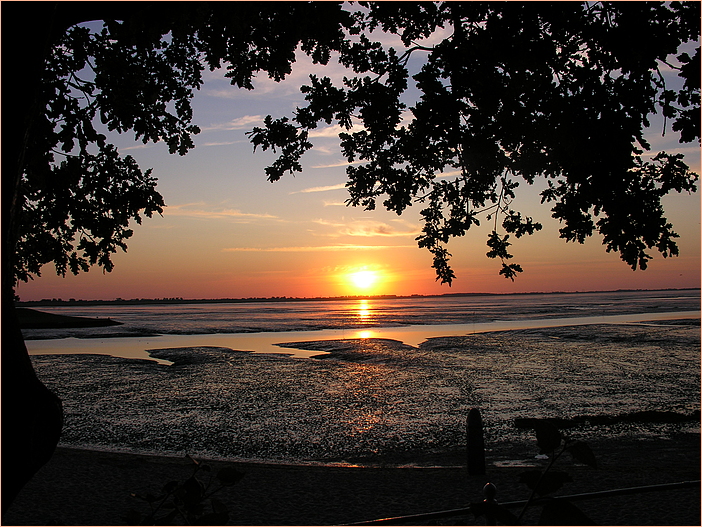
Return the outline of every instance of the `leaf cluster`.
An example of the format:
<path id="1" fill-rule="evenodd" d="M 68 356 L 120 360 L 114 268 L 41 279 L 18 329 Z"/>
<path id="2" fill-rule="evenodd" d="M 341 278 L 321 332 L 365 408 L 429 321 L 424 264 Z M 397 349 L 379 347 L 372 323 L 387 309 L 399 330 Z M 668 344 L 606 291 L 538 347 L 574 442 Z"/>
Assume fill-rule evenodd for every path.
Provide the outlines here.
<path id="1" fill-rule="evenodd" d="M 229 519 L 229 512 L 225 504 L 212 496 L 225 488 L 231 487 L 243 478 L 244 474 L 231 467 L 225 467 L 213 474 L 210 465 L 202 464 L 189 456 L 185 456 L 193 462 L 193 471 L 191 476 L 182 482 L 172 481 L 165 484 L 158 495 L 148 493 L 144 495 L 132 494 L 133 497 L 149 505 L 149 512 L 143 515 L 131 509 L 124 519 L 132 525 L 225 525 Z M 210 475 L 206 483 L 198 477 L 198 473 L 205 473 Z"/>
<path id="2" fill-rule="evenodd" d="M 533 492 L 519 517 L 520 519 L 535 497 L 544 497 L 557 492 L 565 483 L 573 481 L 571 477 L 567 472 L 551 470 L 555 463 L 563 453 L 568 452 L 574 461 L 596 469 L 597 463 L 595 456 L 587 443 L 564 436 L 549 420 L 535 419 L 532 424 L 535 433 L 538 445 L 542 454 L 548 454 L 551 460 L 548 466 L 542 471 L 528 471 L 520 474 L 520 480 Z M 574 521 L 579 525 L 589 525 L 593 524 L 589 518 L 573 504 L 562 499 L 552 499 L 546 502 L 542 511 L 540 524 L 559 525 L 570 525 Z"/>
<path id="3" fill-rule="evenodd" d="M 695 192 L 697 177 L 678 156 L 662 152 L 643 162 L 643 154 L 651 149 L 644 136 L 651 115 L 661 112 L 684 143 L 699 139 L 699 47 L 693 56 L 679 51 L 681 45 L 699 40 L 699 4 L 694 2 L 648 3 L 514 3 L 458 2 L 404 3 L 361 2 L 365 10 L 354 14 L 361 30 L 381 29 L 401 37 L 405 50 L 384 47 L 364 36 L 341 47 L 339 60 L 357 74 L 335 87 L 329 78 L 311 78 L 311 84 L 302 88 L 308 106 L 298 108 L 292 118 L 271 119 L 249 134 L 255 147 L 279 149 L 281 155 L 267 171 L 271 181 L 300 170 L 300 158 L 311 146 L 307 132 L 322 122 L 341 125 L 340 144 L 348 163 L 348 204 L 372 210 L 380 198 L 384 207 L 399 214 L 413 203 L 423 203 L 422 218 L 424 225 L 417 243 L 432 252 L 437 279 L 450 284 L 455 277 L 446 245 L 450 238 L 464 236 L 483 214 L 495 219 L 495 227 L 488 237 L 489 257 L 502 260 L 501 274 L 512 280 L 523 269 L 510 262 L 508 235 L 498 233 L 497 217 L 503 218 L 501 229 L 517 237 L 540 230 L 541 225 L 509 208 L 518 179 L 530 184 L 543 177 L 549 186 L 542 194 L 542 203 L 552 203 L 551 215 L 562 223 L 560 237 L 581 243 L 596 231 L 601 234 L 607 251 L 616 251 L 632 269 L 645 269 L 653 247 L 665 257 L 677 255 L 676 234 L 664 215 L 660 199 L 669 192 Z M 680 90 L 666 87 L 661 68 L 674 68 L 683 81 Z M 453 31 L 440 42 L 426 47 L 419 41 L 444 27 Z M 425 58 L 419 71 L 410 76 L 410 57 L 421 52 Z M 408 107 L 406 92 L 412 86 L 420 91 L 418 101 Z"/>
<path id="4" fill-rule="evenodd" d="M 547 454 L 551 461 L 543 471 L 535 470 L 523 472 L 518 477 L 532 492 L 518 517 L 494 501 L 494 496 L 489 496 L 484 502 L 471 504 L 471 510 L 476 517 L 485 516 L 490 520 L 506 525 L 519 525 L 527 509 L 537 504 L 542 507 L 538 525 L 595 525 L 588 516 L 569 501 L 563 498 L 554 498 L 549 496 L 562 488 L 564 484 L 573 481 L 568 472 L 551 470 L 563 453 L 568 452 L 574 461 L 597 469 L 597 462 L 594 454 L 587 443 L 566 436 L 548 419 L 529 419 L 528 425 L 533 429 L 541 454 Z M 495 492 L 494 487 L 488 491 Z M 537 496 L 539 500 L 535 503 Z"/>

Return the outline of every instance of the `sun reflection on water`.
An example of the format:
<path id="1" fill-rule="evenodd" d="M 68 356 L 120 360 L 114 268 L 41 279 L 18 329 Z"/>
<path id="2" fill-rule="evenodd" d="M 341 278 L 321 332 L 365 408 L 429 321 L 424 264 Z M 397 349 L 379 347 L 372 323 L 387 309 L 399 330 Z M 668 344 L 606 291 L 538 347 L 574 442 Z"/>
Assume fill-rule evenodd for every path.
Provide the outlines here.
<path id="1" fill-rule="evenodd" d="M 359 301 L 357 308 L 357 315 L 361 322 L 365 322 L 369 320 L 371 315 L 370 312 L 370 306 L 368 300 L 363 299 Z"/>

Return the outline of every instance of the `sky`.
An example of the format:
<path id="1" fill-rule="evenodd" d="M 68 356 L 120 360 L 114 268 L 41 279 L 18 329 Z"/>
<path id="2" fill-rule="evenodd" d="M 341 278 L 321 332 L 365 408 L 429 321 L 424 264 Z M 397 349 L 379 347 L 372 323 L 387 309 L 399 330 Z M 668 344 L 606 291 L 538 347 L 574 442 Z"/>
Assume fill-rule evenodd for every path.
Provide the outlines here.
<path id="1" fill-rule="evenodd" d="M 499 275 L 500 262 L 486 258 L 488 222 L 447 244 L 456 278 L 451 288 L 436 281 L 430 252 L 417 247 L 415 239 L 421 230 L 418 204 L 399 216 L 381 209 L 370 211 L 346 206 L 346 164 L 338 145 L 337 128 L 321 126 L 310 135 L 315 147 L 302 158 L 303 172 L 270 184 L 263 170 L 274 158 L 274 153 L 254 151 L 245 134 L 270 114 L 274 117 L 289 116 L 304 100 L 298 89 L 314 73 L 340 79 L 344 69 L 335 62 L 325 67 L 311 64 L 301 53 L 290 77 L 281 84 L 259 76 L 252 92 L 232 87 L 221 71 L 205 72 L 205 83 L 193 99 L 194 121 L 203 131 L 194 137 L 196 147 L 185 156 L 171 155 L 163 143 L 143 145 L 128 134 L 110 136 L 120 153 L 133 156 L 144 170 L 151 167 L 167 206 L 162 216 L 144 219 L 143 225 L 134 225 L 127 252 L 114 255 L 115 269 L 109 274 L 96 267 L 77 276 L 57 277 L 52 264 L 45 266 L 41 276 L 15 290 L 22 300 L 60 299 L 175 298 L 324 297 L 328 296 L 577 291 L 700 287 L 700 194 L 669 195 L 663 201 L 667 216 L 679 235 L 680 257 L 665 259 L 654 251 L 647 271 L 633 271 L 614 253 L 607 253 L 597 233 L 583 245 L 558 239 L 559 223 L 550 217 L 549 207 L 540 204 L 540 186 L 520 185 L 513 208 L 543 223 L 543 230 L 514 242 L 511 253 L 524 270 L 513 282 Z M 700 151 L 696 144 L 680 145 L 669 127 L 664 137 L 661 123 L 655 119 L 649 137 L 653 151 L 684 152 L 687 165 L 700 174 Z"/>

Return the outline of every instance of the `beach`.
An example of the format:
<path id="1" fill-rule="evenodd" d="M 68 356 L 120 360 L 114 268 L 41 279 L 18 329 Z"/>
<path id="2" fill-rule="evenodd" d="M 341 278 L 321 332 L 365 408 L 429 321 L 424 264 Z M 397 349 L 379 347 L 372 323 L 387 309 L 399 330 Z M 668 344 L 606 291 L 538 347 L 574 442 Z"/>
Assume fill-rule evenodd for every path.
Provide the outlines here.
<path id="1" fill-rule="evenodd" d="M 188 478 L 190 469 L 185 453 L 220 466 L 233 463 L 246 477 L 219 496 L 230 511 L 229 523 L 244 525 L 328 525 L 465 507 L 483 499 L 481 490 L 487 480 L 497 484 L 499 502 L 527 499 L 529 493 L 518 474 L 547 465 L 539 458 L 533 431 L 514 425 L 523 418 L 559 418 L 565 434 L 588 443 L 595 454 L 599 468 L 573 464 L 567 454 L 556 464 L 573 478 L 559 491 L 560 495 L 696 480 L 700 475 L 699 384 L 699 318 L 636 324 L 527 329 L 431 339 L 417 347 L 380 339 L 294 343 L 303 348 L 327 353 L 316 359 L 296 359 L 283 355 L 260 355 L 218 348 L 165 349 L 151 354 L 173 365 L 96 355 L 32 356 L 40 378 L 63 399 L 67 418 L 61 445 L 50 463 L 29 483 L 3 519 L 5 525 L 120 525 L 127 510 L 143 508 L 129 493 L 157 493 L 168 480 Z M 694 488 L 584 501 L 577 504 L 599 525 L 700 525 L 699 486 Z M 465 418 L 474 406 L 483 412 L 488 476 L 468 476 L 466 468 Z M 484 524 L 485 519 L 468 516 L 441 520 L 441 524 Z M 525 523 L 535 524 L 539 517 L 527 514 Z"/>

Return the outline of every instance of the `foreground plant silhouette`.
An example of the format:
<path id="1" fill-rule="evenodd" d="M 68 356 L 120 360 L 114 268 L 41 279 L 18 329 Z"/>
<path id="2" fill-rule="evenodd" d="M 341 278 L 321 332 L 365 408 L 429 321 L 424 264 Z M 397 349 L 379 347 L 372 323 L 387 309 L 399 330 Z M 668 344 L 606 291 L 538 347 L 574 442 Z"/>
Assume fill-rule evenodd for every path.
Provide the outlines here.
<path id="1" fill-rule="evenodd" d="M 535 499 L 547 497 L 560 489 L 563 484 L 572 480 L 568 472 L 551 470 L 556 462 L 565 452 L 569 452 L 575 461 L 597 469 L 597 461 L 591 449 L 585 442 L 565 436 L 552 423 L 545 419 L 529 419 L 529 425 L 535 432 L 540 454 L 547 455 L 550 461 L 544 470 L 527 471 L 520 474 L 520 482 L 525 483 L 532 492 L 518 517 L 492 500 L 494 493 L 485 502 L 470 505 L 476 517 L 485 516 L 490 520 L 507 525 L 520 525 L 526 511 L 535 504 Z M 543 507 L 539 520 L 539 525 L 595 525 L 590 518 L 571 502 L 563 498 L 550 497 L 545 504 L 542 500 L 537 504 Z"/>
<path id="2" fill-rule="evenodd" d="M 211 467 L 206 464 L 202 464 L 190 456 L 185 456 L 193 462 L 193 471 L 190 477 L 183 482 L 171 481 L 165 484 L 158 496 L 150 493 L 144 495 L 132 493 L 133 497 L 149 504 L 150 510 L 149 514 L 143 515 L 131 509 L 123 519 L 131 525 L 164 525 L 173 524 L 175 520 L 177 525 L 225 525 L 229 519 L 229 512 L 225 504 L 212 496 L 224 488 L 232 486 L 243 478 L 244 474 L 231 467 L 224 467 L 214 474 Z M 210 474 L 206 483 L 196 476 L 202 472 Z"/>

